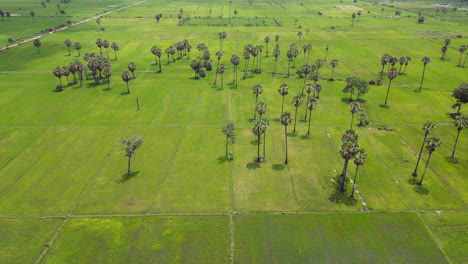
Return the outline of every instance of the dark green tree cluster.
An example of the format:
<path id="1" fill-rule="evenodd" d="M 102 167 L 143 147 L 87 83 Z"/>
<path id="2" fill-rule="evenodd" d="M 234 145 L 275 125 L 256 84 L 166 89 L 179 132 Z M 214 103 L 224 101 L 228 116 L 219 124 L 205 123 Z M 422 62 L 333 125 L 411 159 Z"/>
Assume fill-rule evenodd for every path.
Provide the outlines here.
<path id="1" fill-rule="evenodd" d="M 368 155 L 365 151 L 365 149 L 361 148 L 358 141 L 359 137 L 356 131 L 352 129 L 348 129 L 345 133 L 341 138 L 342 142 L 340 151 L 339 152 L 344 161 L 342 173 L 341 172 L 340 177 L 339 184 L 341 192 L 345 193 L 345 187 L 347 183 L 346 177 L 350 160 L 354 160 L 355 166 L 356 164 L 356 169 L 353 182 L 353 188 L 351 194 L 351 198 L 354 193 L 359 166 L 362 166 L 366 161 Z"/>

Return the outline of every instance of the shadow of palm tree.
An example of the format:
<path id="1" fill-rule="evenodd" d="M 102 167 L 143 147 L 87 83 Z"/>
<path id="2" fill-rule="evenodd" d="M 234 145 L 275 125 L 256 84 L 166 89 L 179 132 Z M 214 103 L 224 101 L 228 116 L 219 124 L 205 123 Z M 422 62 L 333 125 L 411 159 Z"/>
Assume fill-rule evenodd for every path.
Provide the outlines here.
<path id="1" fill-rule="evenodd" d="M 340 187 L 341 187 L 339 183 L 341 179 L 340 175 L 337 175 L 334 180 L 335 181 L 331 181 L 331 187 L 333 188 L 333 192 L 332 193 L 329 197 L 329 201 L 333 202 L 337 204 L 343 204 L 347 206 L 355 206 L 357 203 L 357 199 L 354 197 L 350 197 L 350 195 L 345 192 L 341 192 Z"/>
<path id="2" fill-rule="evenodd" d="M 301 134 L 300 139 L 305 140 L 309 140 L 310 138 L 310 136 L 308 135 L 302 135 Z"/>
<path id="3" fill-rule="evenodd" d="M 428 195 L 430 191 L 422 185 L 418 185 L 414 187 L 414 191 L 419 194 L 422 195 Z"/>
<path id="4" fill-rule="evenodd" d="M 122 184 L 135 177 L 138 175 L 140 171 L 134 171 L 136 172 L 132 172 L 129 174 L 126 173 L 121 176 L 119 180 L 117 180 L 117 183 Z"/>
<path id="5" fill-rule="evenodd" d="M 251 162 L 246 165 L 247 168 L 253 170 L 259 168 L 260 168 L 260 164 L 259 163 L 254 161 L 255 162 Z"/>
<path id="6" fill-rule="evenodd" d="M 285 165 L 283 164 L 273 164 L 272 167 L 273 170 L 280 171 L 284 169 L 285 167 Z"/>

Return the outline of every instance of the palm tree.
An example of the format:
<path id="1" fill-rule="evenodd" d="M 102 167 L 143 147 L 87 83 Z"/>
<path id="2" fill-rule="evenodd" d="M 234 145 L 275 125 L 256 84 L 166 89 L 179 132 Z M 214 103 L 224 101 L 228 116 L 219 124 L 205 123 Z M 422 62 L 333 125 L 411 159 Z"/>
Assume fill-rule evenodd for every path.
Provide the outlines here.
<path id="1" fill-rule="evenodd" d="M 447 46 L 443 46 L 441 50 L 442 50 L 442 55 L 440 59 L 443 60 L 445 60 L 445 55 L 447 51 L 448 47 L 447 49 Z"/>
<path id="2" fill-rule="evenodd" d="M 297 132 L 296 131 L 296 127 L 297 117 L 298 108 L 303 104 L 303 96 L 301 95 L 296 95 L 292 98 L 292 102 L 294 106 L 297 109 L 295 109 L 294 126 L 293 133 Z"/>
<path id="3" fill-rule="evenodd" d="M 139 148 L 143 142 L 142 138 L 140 136 L 136 136 L 133 138 L 131 138 L 127 140 L 123 139 L 118 140 L 125 145 L 124 149 L 126 153 L 125 156 L 128 157 L 128 167 L 127 176 L 130 176 L 131 160 L 131 159 L 135 153 L 135 150 Z"/>
<path id="4" fill-rule="evenodd" d="M 325 56 L 324 59 L 325 62 L 327 59 L 329 49 L 329 45 L 327 43 Z"/>
<path id="5" fill-rule="evenodd" d="M 202 63 L 200 61 L 196 60 L 192 60 L 190 64 L 190 67 L 194 70 L 195 74 L 194 79 L 199 79 L 199 75 L 198 77 L 200 71 L 202 67 Z"/>
<path id="6" fill-rule="evenodd" d="M 35 19 L 34 18 L 35 16 L 35 12 L 34 11 L 30 11 L 30 13 L 29 13 L 32 18 L 33 22 L 34 23 L 35 23 Z"/>
<path id="7" fill-rule="evenodd" d="M 255 105 L 257 104 L 259 95 L 263 93 L 263 89 L 261 85 L 260 84 L 256 84 L 252 87 L 252 91 L 255 96 Z M 254 115 L 254 119 L 256 119 L 256 113 L 257 113 L 255 110 Z"/>
<path id="8" fill-rule="evenodd" d="M 264 38 L 264 42 L 266 43 L 266 57 L 268 57 L 269 53 L 269 46 L 270 38 L 271 37 L 267 36 Z"/>
<path id="9" fill-rule="evenodd" d="M 217 70 L 219 66 L 219 64 L 221 59 L 224 54 L 222 51 L 217 51 L 215 54 L 215 55 L 217 58 L 217 64 L 216 68 Z M 215 78 L 214 83 L 216 85 L 218 73 L 218 71 L 216 70 Z"/>
<path id="10" fill-rule="evenodd" d="M 234 125 L 233 123 L 229 122 L 227 125 L 222 127 L 222 131 L 226 136 L 225 151 L 225 155 L 227 159 L 228 157 L 228 150 L 229 152 L 228 145 L 230 144 L 234 144 L 236 141 L 234 130 L 235 130 Z"/>
<path id="11" fill-rule="evenodd" d="M 63 75 L 66 77 L 67 81 L 67 85 L 69 85 L 70 84 L 68 76 L 70 75 L 70 70 L 68 66 L 64 66 L 62 67 L 63 69 Z"/>
<path id="12" fill-rule="evenodd" d="M 332 73 L 331 80 L 334 80 L 334 71 L 335 67 L 339 64 L 337 59 L 332 59 L 330 62 L 330 63 L 332 67 Z"/>
<path id="13" fill-rule="evenodd" d="M 223 62 L 222 64 L 220 64 L 217 70 L 217 74 L 220 74 L 221 76 L 221 88 L 222 90 L 223 86 L 224 81 L 223 83 L 224 78 L 225 66 Z"/>
<path id="14" fill-rule="evenodd" d="M 96 23 L 97 23 L 100 29 L 101 30 L 102 30 L 101 25 L 101 18 L 100 17 L 96 19 Z"/>
<path id="15" fill-rule="evenodd" d="M 351 109 L 352 116 L 350 129 L 352 129 L 353 125 L 353 121 L 355 113 L 360 110 L 361 106 L 361 104 L 357 102 L 353 102 L 349 104 L 349 106 Z"/>
<path id="16" fill-rule="evenodd" d="M 423 148 L 425 144 L 427 137 L 430 133 L 435 127 L 435 123 L 431 122 L 433 121 L 428 121 L 423 124 L 422 128 L 424 131 L 424 137 L 420 150 L 417 161 L 416 166 L 412 174 L 412 176 L 417 177 L 417 171 L 420 160 L 422 154 Z"/>
<path id="17" fill-rule="evenodd" d="M 289 87 L 286 83 L 282 83 L 284 84 L 281 84 L 278 90 L 278 91 L 282 97 L 282 101 L 281 114 L 283 114 L 284 104 L 284 96 L 288 94 Z"/>
<path id="18" fill-rule="evenodd" d="M 71 84 L 76 84 L 77 82 L 76 76 L 77 68 L 76 61 L 72 61 L 74 62 L 70 62 L 68 66 L 69 70 L 73 75 L 73 83 Z"/>
<path id="19" fill-rule="evenodd" d="M 409 63 L 410 61 L 411 63 L 411 57 L 407 56 L 405 56 L 405 60 L 406 58 L 405 63 L 405 68 L 404 68 L 402 73 L 400 74 L 404 74 Z"/>
<path id="20" fill-rule="evenodd" d="M 261 120 L 263 127 L 264 125 L 263 139 L 264 137 L 263 146 L 263 161 L 266 161 L 266 130 L 269 125 L 270 127 L 270 124 L 269 119 L 264 118 L 260 118 L 260 122 Z M 265 106 L 266 108 L 266 103 Z"/>
<path id="21" fill-rule="evenodd" d="M 389 83 L 387 89 L 386 96 L 385 100 L 384 105 L 387 105 L 387 103 L 390 87 L 392 80 L 397 77 L 397 69 L 393 67 L 387 72 L 387 76 L 389 80 Z"/>
<path id="22" fill-rule="evenodd" d="M 423 180 L 432 154 L 435 151 L 442 145 L 442 141 L 437 137 L 429 137 L 426 141 L 426 149 L 428 150 L 429 154 L 423 174 L 419 182 L 417 183 L 418 185 L 422 185 Z"/>
<path id="23" fill-rule="evenodd" d="M 127 88 L 127 93 L 130 94 L 129 86 L 129 82 L 132 78 L 132 76 L 129 71 L 124 71 L 121 75 L 122 80 L 125 82 L 126 82 Z"/>
<path id="24" fill-rule="evenodd" d="M 135 63 L 134 62 L 130 62 L 128 65 L 128 70 L 131 71 L 132 75 L 133 80 L 135 78 L 134 71 L 135 71 L 137 67 Z"/>
<path id="25" fill-rule="evenodd" d="M 261 135 L 264 133 L 266 129 L 262 121 L 260 120 L 254 120 L 253 124 L 252 131 L 257 137 L 257 151 L 258 157 L 257 162 L 261 162 L 260 153 Z"/>
<path id="26" fill-rule="evenodd" d="M 453 91 L 452 98 L 453 96 L 456 100 L 457 98 L 457 103 L 451 107 L 453 108 L 457 107 L 457 111 L 456 115 L 459 115 L 460 113 L 461 108 L 463 104 L 468 103 L 468 83 L 461 83 L 458 88 L 454 89 Z"/>
<path id="27" fill-rule="evenodd" d="M 310 83 L 306 83 L 305 86 L 306 87 L 307 87 L 306 91 L 307 95 L 306 102 L 308 105 L 310 94 L 311 93 L 313 88 L 314 88 L 314 84 Z M 304 119 L 307 119 L 307 111 L 308 107 L 306 105 L 306 110 L 305 114 Z"/>
<path id="28" fill-rule="evenodd" d="M 248 51 L 244 51 L 243 56 L 243 57 L 245 61 L 244 74 L 243 79 L 247 79 L 246 78 L 247 69 L 250 58 L 250 52 Z"/>
<path id="29" fill-rule="evenodd" d="M 398 59 L 400 66 L 398 72 L 401 76 L 402 72 L 401 70 L 403 65 L 404 64 L 406 63 L 406 58 L 408 57 L 402 56 Z"/>
<path id="30" fill-rule="evenodd" d="M 353 13 L 352 16 L 352 25 L 350 26 L 354 26 L 354 21 L 356 17 L 356 13 Z"/>
<path id="31" fill-rule="evenodd" d="M 117 60 L 117 50 L 118 52 L 120 48 L 119 45 L 115 42 L 114 41 L 111 45 L 111 48 L 114 50 L 115 60 Z"/>
<path id="32" fill-rule="evenodd" d="M 74 45 L 75 48 L 78 52 L 78 57 L 82 56 L 80 54 L 81 44 L 78 42 L 77 41 Z"/>
<path id="33" fill-rule="evenodd" d="M 100 50 L 100 54 L 102 57 L 102 48 L 103 44 L 102 40 L 98 38 L 96 41 L 96 44 L 97 46 Z"/>
<path id="34" fill-rule="evenodd" d="M 231 58 L 231 63 L 233 64 L 234 68 L 234 79 L 233 83 L 236 88 L 237 86 L 237 70 L 239 63 L 240 65 L 241 60 L 239 56 L 235 54 L 233 54 Z"/>
<path id="35" fill-rule="evenodd" d="M 82 74 L 84 70 L 85 72 L 85 68 L 82 62 L 78 61 L 74 62 L 76 63 L 76 70 L 79 74 L 80 83 L 80 87 L 82 87 L 82 82 L 83 78 Z"/>
<path id="36" fill-rule="evenodd" d="M 312 71 L 312 66 L 307 64 L 306 64 L 302 66 L 300 72 L 302 72 L 304 75 L 304 80 L 302 88 L 301 95 L 305 94 L 304 93 L 304 90 L 306 86 L 306 82 L 308 74 L 310 74 Z"/>
<path id="37" fill-rule="evenodd" d="M 384 8 L 382 6 L 381 11 L 381 20 L 383 17 Z"/>
<path id="38" fill-rule="evenodd" d="M 458 66 L 460 67 L 462 66 L 461 63 L 462 56 L 464 52 L 468 49 L 468 45 L 461 45 L 458 50 L 460 52 L 460 56 Z"/>
<path id="39" fill-rule="evenodd" d="M 290 64 L 294 56 L 294 51 L 290 49 L 287 52 L 288 64 L 288 68 L 287 75 L 289 78 L 290 74 Z"/>
<path id="40" fill-rule="evenodd" d="M 110 47 L 110 43 L 106 40 L 103 41 L 103 46 L 106 50 L 106 55 L 109 60 L 108 49 Z"/>
<path id="41" fill-rule="evenodd" d="M 65 38 L 64 43 L 67 47 L 68 48 L 69 56 L 71 56 L 70 47 L 72 44 L 71 40 L 67 39 L 66 40 Z"/>
<path id="42" fill-rule="evenodd" d="M 59 66 L 55 66 L 53 70 L 53 74 L 59 79 L 60 84 L 61 85 L 56 88 L 58 92 L 59 91 L 62 91 L 62 83 L 61 78 L 64 74 L 64 72 L 63 67 Z"/>
<path id="43" fill-rule="evenodd" d="M 357 174 L 358 176 L 358 171 L 359 167 L 365 164 L 368 154 L 365 150 L 364 148 L 359 148 L 356 152 L 356 153 L 354 157 L 354 163 L 356 166 L 355 174 L 354 177 L 353 182 L 353 186 L 350 197 L 353 197 L 356 184 Z"/>
<path id="44" fill-rule="evenodd" d="M 39 55 L 40 53 L 40 46 L 42 45 L 40 40 L 39 39 L 35 39 L 33 43 L 36 48 L 37 48 L 38 52 Z"/>
<path id="45" fill-rule="evenodd" d="M 274 58 L 275 56 L 274 71 L 274 75 L 276 75 L 276 67 L 278 59 L 278 56 L 279 58 L 281 52 L 280 51 L 279 49 L 275 49 L 273 52 Z"/>
<path id="46" fill-rule="evenodd" d="M 311 117 L 312 110 L 313 110 L 316 104 L 316 99 L 314 98 L 309 98 L 307 102 L 307 109 L 308 109 L 310 113 L 309 113 L 308 130 L 307 135 L 311 134 L 310 133 Z"/>
<path id="47" fill-rule="evenodd" d="M 256 113 L 260 114 L 259 115 L 259 119 L 262 119 L 263 114 L 265 114 L 267 110 L 267 104 L 265 102 L 261 101 L 256 103 L 255 108 Z"/>
<path id="48" fill-rule="evenodd" d="M 425 73 L 426 65 L 430 63 L 431 59 L 428 57 L 426 56 L 421 59 L 421 62 L 422 60 L 424 67 L 423 65 L 423 70 L 421 82 L 420 86 L 419 91 L 421 91 L 423 83 Z"/>
<path id="49" fill-rule="evenodd" d="M 220 51 L 222 51 L 224 39 L 227 37 L 227 33 L 225 32 L 220 32 L 218 33 L 218 37 L 220 40 Z"/>
<path id="50" fill-rule="evenodd" d="M 454 124 L 456 126 L 457 130 L 457 134 L 451 157 L 453 160 L 454 158 L 455 152 L 459 137 L 460 133 L 464 128 L 468 128 L 468 116 L 462 114 L 455 117 Z"/>
<path id="51" fill-rule="evenodd" d="M 351 129 L 348 129 L 342 137 L 342 143 L 340 153 L 341 156 L 344 160 L 343 170 L 341 174 L 341 178 L 340 183 L 342 192 L 346 192 L 344 188 L 346 184 L 346 177 L 348 165 L 349 160 L 354 158 L 358 149 L 359 149 L 358 138 L 359 137 L 355 130 Z"/>
<path id="52" fill-rule="evenodd" d="M 381 59 L 381 66 L 382 64 L 381 72 L 379 73 L 383 74 L 384 69 L 387 64 L 389 63 L 392 56 L 389 54 L 384 54 Z"/>
<path id="53" fill-rule="evenodd" d="M 285 164 L 288 164 L 288 151 L 287 134 L 287 126 L 293 121 L 291 117 L 291 113 L 289 112 L 286 112 L 282 113 L 279 119 L 282 125 L 284 125 L 285 129 L 285 152 L 286 156 L 285 160 Z"/>
<path id="54" fill-rule="evenodd" d="M 107 87 L 108 91 L 110 88 L 110 78 L 112 74 L 111 68 L 109 67 L 105 67 L 103 70 L 103 77 L 107 79 L 108 86 Z"/>

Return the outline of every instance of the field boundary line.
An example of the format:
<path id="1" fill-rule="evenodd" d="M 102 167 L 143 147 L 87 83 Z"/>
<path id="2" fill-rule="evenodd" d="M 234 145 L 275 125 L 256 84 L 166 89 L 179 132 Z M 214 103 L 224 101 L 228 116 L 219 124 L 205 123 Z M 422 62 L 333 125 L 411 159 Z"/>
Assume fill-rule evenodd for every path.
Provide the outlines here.
<path id="1" fill-rule="evenodd" d="M 436 244 L 440 251 L 446 259 L 448 263 L 453 263 L 453 262 L 445 251 L 442 245 L 441 246 L 438 240 L 435 236 L 431 229 L 429 227 L 424 219 L 421 215 L 420 212 L 416 212 L 416 214 L 421 222 L 423 226 L 426 231 L 430 236 L 433 240 L 435 244 Z"/>
<path id="2" fill-rule="evenodd" d="M 45 256 L 59 234 L 64 224 L 67 220 L 67 218 L 64 218 L 57 229 L 52 236 L 43 247 L 37 258 L 34 262 L 35 264 L 39 264 Z"/>
<path id="3" fill-rule="evenodd" d="M 105 12 L 99 15 L 93 16 L 77 22 L 58 29 L 56 29 L 50 32 L 39 34 L 39 35 L 27 38 L 24 40 L 14 44 L 1 47 L 0 48 L 0 52 L 26 43 L 45 36 L 53 34 L 60 31 L 65 30 L 71 27 L 76 26 L 81 24 L 95 19 L 99 17 L 105 16 L 121 10 L 129 8 L 143 3 L 147 1 L 148 0 L 144 0 L 125 6 L 111 11 Z"/>

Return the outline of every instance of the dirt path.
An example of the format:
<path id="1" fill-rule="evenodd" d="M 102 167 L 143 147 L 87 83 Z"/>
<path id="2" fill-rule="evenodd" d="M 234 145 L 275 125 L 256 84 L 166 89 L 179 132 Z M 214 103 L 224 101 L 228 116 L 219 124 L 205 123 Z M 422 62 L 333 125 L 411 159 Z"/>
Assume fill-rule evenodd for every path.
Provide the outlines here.
<path id="1" fill-rule="evenodd" d="M 70 27 L 76 26 L 89 21 L 92 20 L 96 19 L 99 17 L 108 15 L 118 11 L 132 7 L 143 3 L 147 1 L 148 0 L 143 0 L 136 3 L 125 6 L 114 10 L 103 13 L 102 14 L 90 17 L 83 20 L 66 26 L 55 30 L 51 32 L 44 33 L 36 36 L 27 38 L 24 40 L 14 44 L 5 46 L 4 47 L 0 47 L 0 52 L 17 46 L 40 38 L 44 36 L 52 34 L 66 29 Z"/>

